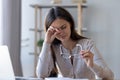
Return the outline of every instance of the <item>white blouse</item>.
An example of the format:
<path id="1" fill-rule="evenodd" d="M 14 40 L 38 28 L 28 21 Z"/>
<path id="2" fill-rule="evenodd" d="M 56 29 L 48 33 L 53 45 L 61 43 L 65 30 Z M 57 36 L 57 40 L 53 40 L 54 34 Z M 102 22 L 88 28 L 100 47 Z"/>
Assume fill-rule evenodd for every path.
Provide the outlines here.
<path id="1" fill-rule="evenodd" d="M 73 48 L 71 52 L 70 52 L 60 44 L 61 45 L 57 45 L 53 47 L 55 54 L 56 59 L 56 63 L 59 69 L 59 70 L 63 77 L 76 78 L 80 78 L 95 79 L 95 75 L 96 75 L 100 78 L 105 78 L 106 80 L 113 79 L 113 73 L 108 67 L 102 57 L 99 53 L 95 46 L 94 42 L 90 39 L 81 39 L 83 40 L 79 40 L 75 47 Z M 41 52 L 38 59 L 38 65 L 37 63 L 36 73 L 39 78 L 44 78 L 49 76 L 52 69 L 53 69 L 54 65 L 51 53 L 50 44 L 48 44 L 44 42 L 43 45 Z M 82 50 L 90 50 L 94 55 L 94 63 L 93 67 L 87 67 L 86 63 L 84 61 L 80 55 L 80 51 Z M 73 64 L 71 63 L 71 59 L 69 58 L 73 57 Z"/>

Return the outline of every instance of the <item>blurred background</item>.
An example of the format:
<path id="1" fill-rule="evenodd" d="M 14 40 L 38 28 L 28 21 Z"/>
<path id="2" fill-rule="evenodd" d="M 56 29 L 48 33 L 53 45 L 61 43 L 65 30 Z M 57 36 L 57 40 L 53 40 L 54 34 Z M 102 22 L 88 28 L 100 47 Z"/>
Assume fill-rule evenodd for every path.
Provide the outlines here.
<path id="1" fill-rule="evenodd" d="M 18 76 L 31 77 L 35 77 L 35 63 L 37 56 L 38 55 L 40 51 L 39 47 L 35 47 L 35 34 L 38 34 L 37 35 L 37 40 L 44 39 L 44 23 L 45 15 L 46 15 L 49 8 L 43 8 L 41 12 L 39 10 L 37 14 L 41 14 L 37 16 L 38 23 L 38 29 L 37 33 L 35 33 L 35 20 L 36 20 L 35 16 L 36 16 L 34 7 L 31 7 L 31 5 L 38 4 L 38 5 L 43 4 L 41 5 L 47 4 L 51 5 L 54 3 L 50 2 L 53 0 L 0 0 L 0 45 L 7 45 L 9 49 L 13 67 L 15 75 Z M 82 8 L 82 13 L 78 16 L 77 12 L 77 8 L 65 8 L 72 14 L 76 24 L 76 27 L 80 25 L 78 25 L 78 19 L 76 19 L 80 16 L 82 17 L 82 28 L 81 32 L 83 36 L 85 36 L 94 40 L 98 49 L 103 56 L 107 64 L 111 69 L 114 73 L 116 79 L 120 79 L 120 73 L 119 69 L 120 65 L 119 59 L 120 53 L 120 26 L 120 11 L 119 6 L 120 0 L 88 0 L 85 4 L 86 8 Z M 64 4 L 65 5 L 70 4 L 74 4 L 72 0 L 62 0 L 62 2 L 58 4 L 60 5 Z M 37 55 L 35 53 L 35 48 L 37 48 Z"/>

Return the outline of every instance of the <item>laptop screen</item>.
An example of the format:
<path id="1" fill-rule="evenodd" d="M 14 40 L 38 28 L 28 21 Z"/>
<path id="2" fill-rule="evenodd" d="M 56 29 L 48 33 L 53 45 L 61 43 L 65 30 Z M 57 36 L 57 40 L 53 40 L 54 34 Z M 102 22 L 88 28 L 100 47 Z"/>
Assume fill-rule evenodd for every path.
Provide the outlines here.
<path id="1" fill-rule="evenodd" d="M 14 73 L 11 61 L 9 51 L 7 46 L 0 46 L 0 80 L 15 80 Z"/>

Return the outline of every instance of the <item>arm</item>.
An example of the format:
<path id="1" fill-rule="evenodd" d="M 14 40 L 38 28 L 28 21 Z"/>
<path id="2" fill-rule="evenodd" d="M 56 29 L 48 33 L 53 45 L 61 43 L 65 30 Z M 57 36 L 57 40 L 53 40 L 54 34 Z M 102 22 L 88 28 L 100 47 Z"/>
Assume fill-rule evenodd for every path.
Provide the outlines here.
<path id="1" fill-rule="evenodd" d="M 41 52 L 39 56 L 37 65 L 36 72 L 37 77 L 42 78 L 48 77 L 49 76 L 51 71 L 53 67 L 53 60 L 51 56 L 50 44 L 49 44 L 45 42 L 44 41 L 43 46 Z"/>
<path id="2" fill-rule="evenodd" d="M 44 78 L 49 76 L 51 71 L 52 71 L 53 67 L 54 67 L 53 58 L 51 52 L 52 52 L 50 47 L 51 45 L 51 44 L 55 38 L 58 33 L 59 35 L 59 31 L 56 29 L 54 29 L 51 25 L 46 32 L 45 37 L 45 38 L 41 52 L 39 56 L 38 62 L 36 70 L 36 73 L 38 77 Z"/>
<path id="3" fill-rule="evenodd" d="M 53 68 L 54 67 L 53 60 L 50 47 L 51 45 L 51 44 L 55 38 L 56 36 L 59 32 L 51 26 L 50 26 L 47 31 L 45 35 L 45 38 L 41 52 L 39 56 L 38 62 L 36 70 L 37 77 L 39 77 L 44 78 L 49 76 L 51 71 Z"/>
<path id="4" fill-rule="evenodd" d="M 104 79 L 105 78 L 106 80 L 110 80 L 113 79 L 113 73 L 108 67 L 100 54 L 95 45 L 93 41 L 90 41 L 88 45 L 89 45 L 89 48 L 92 54 L 93 53 L 94 54 L 93 61 L 93 66 L 89 68 L 97 75 L 97 76 Z"/>

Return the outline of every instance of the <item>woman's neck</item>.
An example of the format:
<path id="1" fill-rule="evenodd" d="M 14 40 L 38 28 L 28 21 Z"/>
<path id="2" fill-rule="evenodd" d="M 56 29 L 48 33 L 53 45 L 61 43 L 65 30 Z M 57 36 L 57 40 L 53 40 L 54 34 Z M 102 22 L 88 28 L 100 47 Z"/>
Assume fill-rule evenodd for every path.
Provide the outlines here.
<path id="1" fill-rule="evenodd" d="M 75 46 L 77 42 L 78 41 L 69 40 L 65 42 L 62 42 L 62 45 L 67 49 L 70 51 L 72 51 L 72 50 Z"/>

